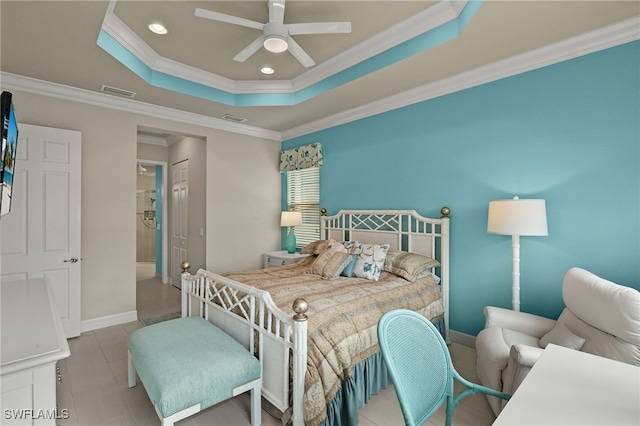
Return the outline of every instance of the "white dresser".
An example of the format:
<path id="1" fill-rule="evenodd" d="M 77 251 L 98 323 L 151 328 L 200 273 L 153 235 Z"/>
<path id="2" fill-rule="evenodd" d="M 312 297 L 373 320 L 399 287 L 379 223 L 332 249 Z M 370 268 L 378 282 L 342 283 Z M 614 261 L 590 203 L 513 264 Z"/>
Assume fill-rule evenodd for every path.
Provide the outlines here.
<path id="1" fill-rule="evenodd" d="M 279 266 L 283 266 L 291 264 L 296 263 L 309 256 L 308 254 L 301 254 L 298 252 L 289 254 L 287 251 L 272 251 L 274 252 L 269 252 L 264 255 L 264 269 Z"/>
<path id="2" fill-rule="evenodd" d="M 0 360 L 0 386 L 1 390 L 0 411 L 2 425 L 55 425 L 57 420 L 64 418 L 68 412 L 63 407 L 56 407 L 56 393 L 57 379 L 56 362 L 69 356 L 70 352 L 57 309 L 51 285 L 43 278 L 23 281 L 7 282 L 0 284 L 1 294 L 1 337 Z"/>

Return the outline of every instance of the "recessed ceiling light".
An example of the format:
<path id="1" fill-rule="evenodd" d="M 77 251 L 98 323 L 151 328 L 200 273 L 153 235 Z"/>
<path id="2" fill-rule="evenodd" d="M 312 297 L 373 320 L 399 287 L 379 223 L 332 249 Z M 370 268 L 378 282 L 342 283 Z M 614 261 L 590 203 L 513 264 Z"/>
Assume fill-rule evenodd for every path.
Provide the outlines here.
<path id="1" fill-rule="evenodd" d="M 163 24 L 159 23 L 155 22 L 157 23 L 153 23 L 149 24 L 148 28 L 154 33 L 162 35 L 167 34 L 168 30 L 167 29 Z"/>
<path id="2" fill-rule="evenodd" d="M 260 69 L 263 74 L 270 75 L 272 74 L 276 71 L 273 68 L 269 67 L 264 67 Z"/>

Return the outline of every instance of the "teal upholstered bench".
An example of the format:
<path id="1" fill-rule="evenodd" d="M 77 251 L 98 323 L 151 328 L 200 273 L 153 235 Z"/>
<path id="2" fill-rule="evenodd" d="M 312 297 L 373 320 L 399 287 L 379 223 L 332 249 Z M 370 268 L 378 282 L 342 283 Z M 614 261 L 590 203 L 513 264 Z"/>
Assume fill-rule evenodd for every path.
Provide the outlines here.
<path id="1" fill-rule="evenodd" d="M 129 358 L 129 387 L 136 386 L 136 371 L 163 425 L 172 425 L 176 422 L 220 402 L 250 390 L 251 394 L 251 425 L 258 426 L 261 422 L 261 364 L 244 346 L 203 318 L 199 317 L 185 317 L 152 325 L 136 330 L 130 337 L 128 346 Z"/>

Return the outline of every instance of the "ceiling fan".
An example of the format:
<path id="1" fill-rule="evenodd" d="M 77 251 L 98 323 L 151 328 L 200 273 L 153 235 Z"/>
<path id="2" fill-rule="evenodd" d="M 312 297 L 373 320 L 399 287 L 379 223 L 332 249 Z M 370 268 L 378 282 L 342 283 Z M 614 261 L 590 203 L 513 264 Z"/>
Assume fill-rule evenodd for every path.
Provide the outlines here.
<path id="1" fill-rule="evenodd" d="M 269 12 L 269 22 L 265 24 L 238 17 L 199 8 L 195 9 L 195 16 L 256 29 L 264 31 L 261 35 L 232 59 L 242 63 L 262 47 L 274 53 L 283 52 L 287 50 L 306 68 L 316 65 L 314 61 L 291 36 L 295 35 L 312 34 L 351 33 L 351 22 L 343 22 L 311 23 L 284 24 L 285 0 L 269 0 L 268 4 Z"/>

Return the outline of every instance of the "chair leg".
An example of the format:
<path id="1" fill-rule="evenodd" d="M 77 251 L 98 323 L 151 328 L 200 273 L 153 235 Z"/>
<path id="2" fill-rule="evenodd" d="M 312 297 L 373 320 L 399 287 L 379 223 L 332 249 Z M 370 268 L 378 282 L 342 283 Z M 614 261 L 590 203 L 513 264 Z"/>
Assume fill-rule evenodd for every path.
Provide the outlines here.
<path id="1" fill-rule="evenodd" d="M 446 410 L 445 408 L 446 415 L 445 422 L 445 426 L 451 426 L 452 418 L 455 409 L 457 404 L 456 403 L 454 397 L 453 399 L 453 395 L 449 395 L 447 398 L 446 403 Z"/>

